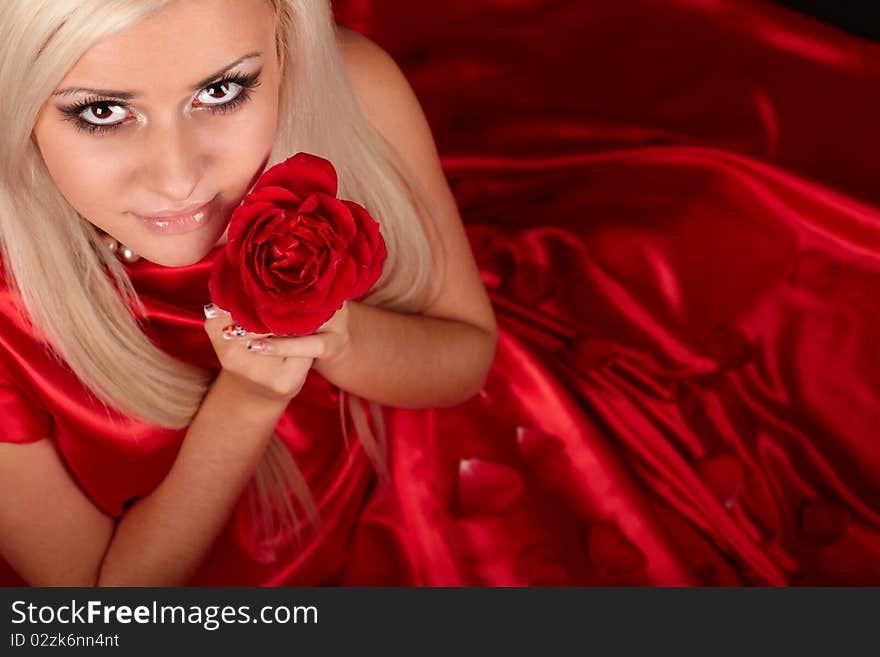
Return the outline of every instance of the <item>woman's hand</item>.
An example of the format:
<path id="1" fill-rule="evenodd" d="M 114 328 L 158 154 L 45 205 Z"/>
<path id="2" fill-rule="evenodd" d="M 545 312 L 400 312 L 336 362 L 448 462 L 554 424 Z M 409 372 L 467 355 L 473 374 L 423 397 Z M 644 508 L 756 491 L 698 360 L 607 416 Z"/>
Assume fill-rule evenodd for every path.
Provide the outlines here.
<path id="1" fill-rule="evenodd" d="M 243 391 L 258 398 L 285 403 L 296 396 L 300 392 L 319 346 L 318 341 L 311 341 L 307 344 L 303 344 L 298 357 L 258 357 L 255 352 L 247 349 L 247 340 L 242 338 L 254 336 L 245 332 L 235 322 L 230 313 L 210 303 L 205 309 L 205 328 L 223 370 L 232 375 Z"/>
<path id="2" fill-rule="evenodd" d="M 342 306 L 332 317 L 309 336 L 293 337 L 268 335 L 264 337 L 249 333 L 249 350 L 266 355 L 290 357 L 299 357 L 306 353 L 315 353 L 314 358 L 324 361 L 331 361 L 337 358 L 347 350 L 350 344 L 349 321 L 349 301 L 345 301 Z"/>
<path id="3" fill-rule="evenodd" d="M 237 324 L 229 313 L 212 304 L 205 308 L 206 319 L 205 328 L 223 369 L 235 375 L 245 388 L 261 396 L 274 400 L 289 401 L 299 393 L 316 358 L 334 359 L 346 350 L 349 343 L 348 320 L 348 301 L 341 309 L 312 335 L 292 337 L 247 333 Z"/>

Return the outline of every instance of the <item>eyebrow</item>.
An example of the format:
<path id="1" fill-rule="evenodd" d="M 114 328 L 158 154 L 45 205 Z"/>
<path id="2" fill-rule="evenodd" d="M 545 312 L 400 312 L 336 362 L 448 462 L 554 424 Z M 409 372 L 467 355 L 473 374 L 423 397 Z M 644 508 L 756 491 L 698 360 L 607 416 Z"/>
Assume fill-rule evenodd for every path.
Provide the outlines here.
<path id="1" fill-rule="evenodd" d="M 66 96 L 80 93 L 84 93 L 126 100 L 137 98 L 142 93 L 137 91 L 125 91 L 101 89 L 78 87 L 68 87 L 56 91 L 51 95 L 56 96 Z M 211 83 L 228 71 L 246 60 L 262 56 L 262 52 L 258 51 L 254 51 L 243 56 L 211 75 L 201 80 L 190 87 L 191 92 L 198 91 Z"/>

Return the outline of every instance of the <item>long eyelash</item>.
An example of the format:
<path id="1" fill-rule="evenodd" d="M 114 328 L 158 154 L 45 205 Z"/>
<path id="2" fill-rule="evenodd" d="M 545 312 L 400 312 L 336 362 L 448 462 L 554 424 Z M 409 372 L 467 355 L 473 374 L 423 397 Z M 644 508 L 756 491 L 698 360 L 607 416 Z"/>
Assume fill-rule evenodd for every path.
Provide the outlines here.
<path id="1" fill-rule="evenodd" d="M 126 109 L 130 106 L 124 102 L 91 97 L 78 104 L 62 109 L 63 118 L 73 123 L 74 127 L 79 130 L 91 134 L 106 134 L 114 131 L 121 126 L 122 122 L 112 125 L 97 125 L 84 120 L 80 117 L 81 113 L 92 106 L 99 105 L 115 106 Z M 226 103 L 205 106 L 210 112 L 224 114 L 235 110 L 250 99 L 253 90 L 261 85 L 259 74 L 243 75 L 229 73 L 203 88 L 204 90 L 227 82 L 232 82 L 242 87 L 240 93 L 232 100 Z"/>

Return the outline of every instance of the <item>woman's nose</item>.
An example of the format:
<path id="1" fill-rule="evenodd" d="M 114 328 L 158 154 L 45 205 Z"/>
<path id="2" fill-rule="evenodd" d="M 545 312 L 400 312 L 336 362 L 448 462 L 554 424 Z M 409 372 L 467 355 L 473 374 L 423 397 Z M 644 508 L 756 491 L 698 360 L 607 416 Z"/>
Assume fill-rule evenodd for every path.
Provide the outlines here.
<path id="1" fill-rule="evenodd" d="M 203 174 L 203 155 L 193 128 L 180 121 L 176 121 L 148 132 L 146 147 L 148 153 L 147 180 L 152 192 L 171 203 L 183 203 L 196 200 L 194 196 Z"/>

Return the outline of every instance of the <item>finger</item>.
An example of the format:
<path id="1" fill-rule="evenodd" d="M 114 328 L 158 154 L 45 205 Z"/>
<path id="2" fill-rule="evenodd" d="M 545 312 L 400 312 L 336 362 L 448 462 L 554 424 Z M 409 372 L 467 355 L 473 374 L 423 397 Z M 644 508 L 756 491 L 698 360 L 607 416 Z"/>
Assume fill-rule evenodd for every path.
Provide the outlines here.
<path id="1" fill-rule="evenodd" d="M 238 324 L 233 322 L 225 325 L 221 328 L 220 333 L 223 338 L 229 340 L 247 337 L 248 333 L 245 329 Z"/>
<path id="2" fill-rule="evenodd" d="M 226 316 L 231 316 L 229 312 L 226 311 L 212 303 L 204 305 L 204 314 L 207 319 L 213 319 Z"/>
<path id="3" fill-rule="evenodd" d="M 204 305 L 204 313 L 206 317 L 206 328 L 212 331 L 217 330 L 218 334 L 225 339 L 239 339 L 245 337 L 251 339 L 258 339 L 275 335 L 271 333 L 254 333 L 248 332 L 236 322 L 229 312 L 212 303 Z M 210 328 L 219 324 L 219 330 Z"/>
<path id="4" fill-rule="evenodd" d="M 234 322 L 230 323 L 227 323 L 219 329 L 219 333 L 224 339 L 231 340 L 238 340 L 244 338 L 255 340 L 269 337 L 273 337 L 274 334 L 262 334 L 249 332 L 240 325 Z"/>
<path id="5" fill-rule="evenodd" d="M 255 340 L 248 340 L 246 349 L 254 353 L 284 357 L 319 358 L 326 353 L 327 345 L 326 334 L 315 334 L 308 336 L 287 338 L 279 337 L 272 337 Z"/>

